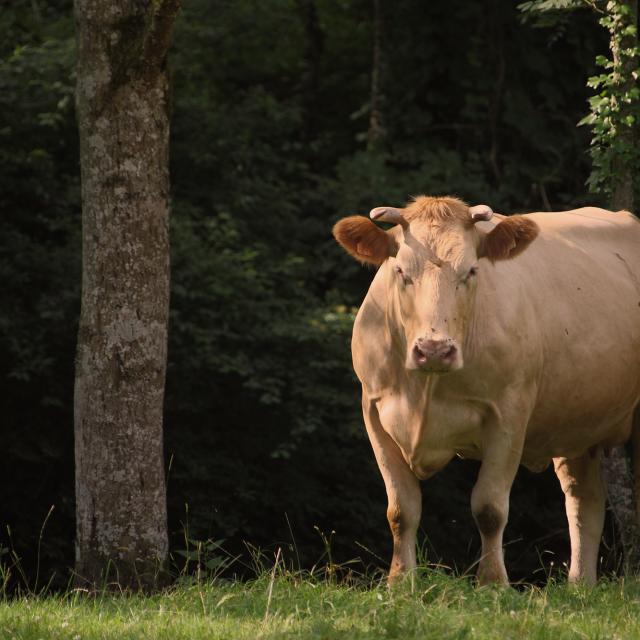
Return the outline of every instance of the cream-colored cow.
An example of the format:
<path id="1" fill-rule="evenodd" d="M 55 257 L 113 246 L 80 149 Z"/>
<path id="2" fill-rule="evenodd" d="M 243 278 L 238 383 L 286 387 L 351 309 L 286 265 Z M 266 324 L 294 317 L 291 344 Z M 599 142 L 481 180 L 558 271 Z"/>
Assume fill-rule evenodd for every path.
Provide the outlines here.
<path id="1" fill-rule="evenodd" d="M 634 413 L 640 400 L 640 222 L 627 212 L 615 213 L 591 207 L 560 213 L 537 213 L 508 217 L 493 215 L 489 206 L 470 207 L 456 198 L 422 196 L 403 209 L 379 206 L 369 216 L 397 225 L 385 232 L 366 217 L 342 218 L 334 227 L 335 238 L 355 259 L 380 266 L 356 318 L 352 339 L 353 365 L 362 385 L 362 402 L 365 424 L 388 492 L 388 517 L 394 544 L 389 580 L 416 568 L 415 545 L 421 514 L 420 479 L 431 477 L 457 454 L 483 461 L 471 497 L 471 509 L 482 538 L 482 554 L 478 570 L 479 583 L 508 581 L 503 559 L 502 538 L 508 514 L 510 489 L 519 464 L 542 471 L 552 459 L 565 496 L 572 548 L 569 580 L 596 582 L 597 553 L 603 525 L 605 496 L 600 471 L 601 451 L 630 438 Z"/>

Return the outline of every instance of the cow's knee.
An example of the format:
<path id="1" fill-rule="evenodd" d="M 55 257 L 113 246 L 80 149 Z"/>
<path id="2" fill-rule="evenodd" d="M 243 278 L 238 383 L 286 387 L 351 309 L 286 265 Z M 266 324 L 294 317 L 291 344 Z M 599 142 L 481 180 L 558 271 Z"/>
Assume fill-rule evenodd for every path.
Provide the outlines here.
<path id="1" fill-rule="evenodd" d="M 590 486 L 583 480 L 567 474 L 561 478 L 561 487 L 565 496 L 571 499 L 588 499 Z"/>
<path id="2" fill-rule="evenodd" d="M 416 533 L 419 525 L 420 515 L 419 509 L 412 509 L 410 504 L 403 507 L 396 503 L 390 503 L 387 512 L 387 516 L 393 539 L 393 555 L 389 575 L 389 583 L 393 584 L 401 577 L 412 573 L 416 566 Z"/>
<path id="3" fill-rule="evenodd" d="M 500 507 L 497 502 L 483 501 L 478 501 L 472 505 L 472 513 L 477 526 L 481 534 L 486 538 L 492 538 L 501 533 L 506 525 L 507 517 L 506 510 Z"/>
<path id="4" fill-rule="evenodd" d="M 387 511 L 387 517 L 391 531 L 393 535 L 394 539 L 401 538 L 405 535 L 415 533 L 419 525 L 420 515 L 408 507 L 402 508 L 398 503 L 389 505 Z"/>
<path id="5" fill-rule="evenodd" d="M 492 504 L 484 504 L 473 514 L 478 528 L 482 534 L 488 537 L 492 537 L 497 534 L 501 530 L 504 523 L 504 518 L 500 511 Z"/>

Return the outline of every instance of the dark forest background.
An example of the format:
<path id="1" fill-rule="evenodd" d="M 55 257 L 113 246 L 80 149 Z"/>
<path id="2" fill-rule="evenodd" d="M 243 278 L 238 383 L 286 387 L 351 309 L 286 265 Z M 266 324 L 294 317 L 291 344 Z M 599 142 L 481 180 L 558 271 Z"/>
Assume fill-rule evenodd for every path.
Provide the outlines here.
<path id="1" fill-rule="evenodd" d="M 342 254 L 329 233 L 336 219 L 384 204 L 400 205 L 415 193 L 452 194 L 503 212 L 572 208 L 601 200 L 587 193 L 589 132 L 575 125 L 588 112 L 586 79 L 595 72 L 594 59 L 607 50 L 606 35 L 590 12 L 577 12 L 545 29 L 526 22 L 512 1 L 465 2 L 397 0 L 374 9 L 370 0 L 185 0 L 172 49 L 172 298 L 165 431 L 170 533 L 177 564 L 187 535 L 194 540 L 222 540 L 227 553 L 247 557 L 247 543 L 270 553 L 280 545 L 291 562 L 307 568 L 324 557 L 322 534 L 332 538 L 333 559 L 359 570 L 386 565 L 392 548 L 385 517 L 386 497 L 360 418 L 359 387 L 351 370 L 349 343 L 353 315 L 373 274 Z M 73 371 L 80 288 L 80 206 L 78 144 L 74 108 L 74 48 L 72 1 L 13 0 L 0 3 L 0 547 L 6 559 L 18 555 L 28 575 L 35 572 L 40 535 L 40 573 L 63 584 L 73 563 Z M 542 580 L 569 558 L 562 495 L 552 472 L 536 475 L 521 471 L 513 491 L 505 549 L 512 579 Z M 465 571 L 476 560 L 480 542 L 470 514 L 469 496 L 478 466 L 458 460 L 424 486 L 423 549 L 427 559 Z M 248 574 L 240 560 L 232 570 Z M 378 108 L 372 131 L 371 104 Z M 375 33 L 381 46 L 374 57 Z"/>

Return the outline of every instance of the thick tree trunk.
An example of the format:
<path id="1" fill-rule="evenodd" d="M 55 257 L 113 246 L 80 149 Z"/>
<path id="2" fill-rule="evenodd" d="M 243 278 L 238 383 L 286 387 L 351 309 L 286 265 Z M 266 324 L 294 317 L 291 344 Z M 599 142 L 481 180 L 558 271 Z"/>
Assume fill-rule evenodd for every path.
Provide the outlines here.
<path id="1" fill-rule="evenodd" d="M 632 469 L 624 447 L 617 447 L 603 461 L 604 473 L 607 486 L 610 507 L 614 516 L 623 552 L 623 570 L 626 575 L 636 575 L 640 573 L 640 528 L 638 524 L 640 514 L 636 513 Z M 633 211 L 634 203 L 634 190 L 633 167 L 627 158 L 619 156 L 612 159 L 612 209 Z M 636 83 L 633 74 L 635 67 L 634 58 L 622 58 L 619 50 L 634 47 L 637 43 L 637 35 L 631 34 L 625 35 L 613 32 L 610 45 L 613 56 L 615 80 L 622 86 L 627 85 L 630 90 Z M 634 145 L 635 127 L 624 127 L 618 134 L 618 141 L 622 147 Z M 624 0 L 631 10 L 630 24 L 637 24 L 637 0 Z M 628 105 L 619 105 L 623 115 L 628 109 Z M 619 25 L 620 30 L 626 27 L 625 23 Z"/>
<path id="2" fill-rule="evenodd" d="M 83 268 L 82 301 L 76 360 L 75 407 L 76 510 L 77 516 L 76 571 L 78 584 L 95 588 L 116 580 L 122 587 L 151 589 L 159 582 L 168 552 L 162 421 L 166 361 L 169 279 L 168 201 L 169 197 L 168 154 L 169 129 L 166 60 L 171 28 L 179 7 L 179 0 L 150 1 L 126 0 L 75 0 L 77 43 L 77 110 L 80 134 L 83 220 Z"/>

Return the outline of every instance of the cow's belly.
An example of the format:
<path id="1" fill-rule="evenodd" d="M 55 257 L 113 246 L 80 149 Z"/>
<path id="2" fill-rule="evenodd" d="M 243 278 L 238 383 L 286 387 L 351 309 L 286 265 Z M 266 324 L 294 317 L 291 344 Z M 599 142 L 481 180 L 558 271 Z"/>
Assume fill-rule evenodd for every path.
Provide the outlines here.
<path id="1" fill-rule="evenodd" d="M 624 442 L 629 438 L 633 412 L 640 398 L 640 391 L 637 384 L 638 372 L 634 372 L 625 380 L 619 380 L 616 389 L 593 391 L 592 398 L 568 388 L 552 397 L 544 398 L 534 410 L 528 426 L 523 461 L 534 459 L 560 457 L 575 458 L 594 446 L 610 447 Z"/>
<path id="2" fill-rule="evenodd" d="M 525 454 L 553 457 L 576 457 L 595 445 L 610 446 L 624 442 L 629 436 L 632 412 L 640 400 L 640 337 L 634 327 L 618 326 L 608 345 L 583 339 L 572 344 L 560 345 L 556 358 L 546 358 L 540 382 L 537 401 L 529 422 L 525 444 Z"/>
<path id="3" fill-rule="evenodd" d="M 469 401 L 463 400 L 445 402 L 432 398 L 427 407 L 426 397 L 419 400 L 406 394 L 395 394 L 382 397 L 377 405 L 382 426 L 399 447 L 405 459 L 418 478 L 426 479 L 444 467 L 456 454 L 474 458 L 480 458 L 480 431 L 482 416 L 481 408 Z"/>

